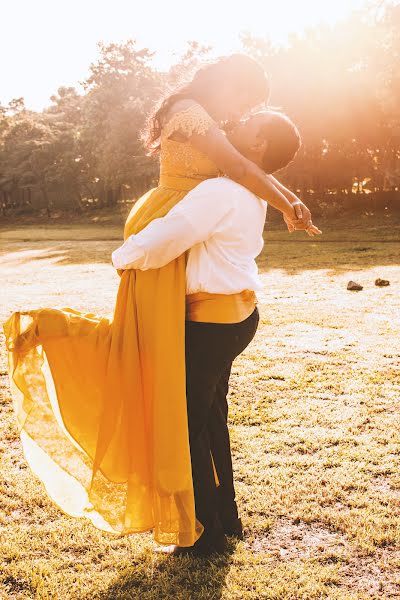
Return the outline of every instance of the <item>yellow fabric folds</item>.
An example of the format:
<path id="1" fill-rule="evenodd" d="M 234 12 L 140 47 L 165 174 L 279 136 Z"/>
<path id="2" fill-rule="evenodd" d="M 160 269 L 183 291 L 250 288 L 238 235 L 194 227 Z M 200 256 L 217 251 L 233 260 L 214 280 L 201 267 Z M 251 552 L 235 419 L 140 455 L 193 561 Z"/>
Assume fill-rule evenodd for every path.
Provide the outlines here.
<path id="1" fill-rule="evenodd" d="M 87 518 L 100 529 L 121 535 L 153 529 L 154 539 L 160 543 L 190 546 L 200 537 L 204 527 L 196 520 L 187 425 L 184 352 L 185 330 L 185 254 L 160 269 L 146 271 L 120 270 L 121 277 L 112 320 L 66 308 L 61 309 L 47 308 L 13 313 L 4 325 L 13 403 L 26 459 L 56 504 L 67 514 Z M 200 180 L 187 179 L 179 191 L 159 186 L 146 194 L 132 208 L 124 230 L 124 238 L 141 230 L 153 219 L 164 216 Z"/>

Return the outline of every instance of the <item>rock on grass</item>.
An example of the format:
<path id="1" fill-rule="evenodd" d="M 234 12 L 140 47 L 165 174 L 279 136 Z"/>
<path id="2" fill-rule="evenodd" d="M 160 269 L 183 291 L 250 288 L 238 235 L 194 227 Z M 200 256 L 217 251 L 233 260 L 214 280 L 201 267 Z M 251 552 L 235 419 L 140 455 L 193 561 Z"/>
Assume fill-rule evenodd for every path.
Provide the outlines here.
<path id="1" fill-rule="evenodd" d="M 387 280 L 379 278 L 378 277 L 375 281 L 375 286 L 382 287 L 389 286 L 390 284 L 391 283 Z"/>
<path id="2" fill-rule="evenodd" d="M 347 285 L 347 290 L 354 291 L 359 291 L 363 289 L 363 286 L 360 284 L 351 280 L 350 280 Z"/>

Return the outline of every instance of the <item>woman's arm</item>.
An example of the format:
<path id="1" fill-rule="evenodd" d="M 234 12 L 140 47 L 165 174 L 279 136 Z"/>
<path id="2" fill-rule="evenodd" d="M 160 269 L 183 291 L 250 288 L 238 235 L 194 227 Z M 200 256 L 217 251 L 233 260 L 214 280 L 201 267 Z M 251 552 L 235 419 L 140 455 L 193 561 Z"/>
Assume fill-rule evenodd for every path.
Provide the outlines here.
<path id="1" fill-rule="evenodd" d="M 305 230 L 310 237 L 323 233 L 311 222 L 311 214 L 308 209 L 294 193 L 289 190 L 271 175 L 267 174 L 259 167 L 240 153 L 236 149 L 217 127 L 213 127 L 205 134 L 193 133 L 189 139 L 193 146 L 200 150 L 210 158 L 219 169 L 233 180 L 242 185 L 273 206 L 283 214 L 285 222 L 290 233 L 296 229 Z"/>
<path id="2" fill-rule="evenodd" d="M 293 192 L 289 190 L 271 175 L 267 174 L 259 167 L 240 153 L 217 127 L 212 127 L 204 134 L 193 133 L 189 139 L 191 144 L 209 157 L 220 170 L 233 180 L 242 185 L 283 213 L 285 222 L 290 233 L 296 229 L 305 230 L 310 237 L 323 233 L 316 226 L 312 224 L 310 211 Z"/>
<path id="3" fill-rule="evenodd" d="M 292 192 L 277 180 L 272 174 L 268 176 L 274 184 L 296 209 L 298 219 L 295 221 L 290 220 L 284 214 L 284 220 L 289 232 L 291 233 L 297 229 L 302 230 L 306 230 L 307 234 L 311 237 L 322 233 L 319 228 L 312 224 L 311 213 L 307 206 Z"/>
<path id="4" fill-rule="evenodd" d="M 175 141 L 190 142 L 192 146 L 207 156 L 216 166 L 222 172 L 233 180 L 247 188 L 259 197 L 266 200 L 272 206 L 278 209 L 290 220 L 296 220 L 301 213 L 297 204 L 294 208 L 290 200 L 280 191 L 266 173 L 254 163 L 245 157 L 236 149 L 202 108 L 193 100 L 186 99 L 176 102 L 166 118 L 164 127 L 166 127 L 168 137 Z M 174 123 L 173 127 L 169 127 L 174 121 L 174 116 L 178 116 L 179 122 L 179 113 L 189 111 L 195 107 L 199 108 L 209 120 L 204 128 L 188 127 Z"/>
<path id="5" fill-rule="evenodd" d="M 301 213 L 300 217 L 307 221 L 311 221 L 311 213 L 307 207 L 300 199 L 297 195 L 292 192 L 281 183 L 271 174 L 267 176 L 277 188 L 288 200 L 292 205 L 299 206 L 299 210 Z"/>
<path id="6" fill-rule="evenodd" d="M 209 157 L 219 170 L 238 183 L 242 185 L 259 197 L 265 200 L 291 220 L 298 219 L 297 213 L 291 203 L 286 197 L 277 187 L 266 173 L 254 163 L 242 155 L 216 126 L 211 128 L 204 134 L 193 133 L 189 139 L 190 143 L 197 149 Z"/>

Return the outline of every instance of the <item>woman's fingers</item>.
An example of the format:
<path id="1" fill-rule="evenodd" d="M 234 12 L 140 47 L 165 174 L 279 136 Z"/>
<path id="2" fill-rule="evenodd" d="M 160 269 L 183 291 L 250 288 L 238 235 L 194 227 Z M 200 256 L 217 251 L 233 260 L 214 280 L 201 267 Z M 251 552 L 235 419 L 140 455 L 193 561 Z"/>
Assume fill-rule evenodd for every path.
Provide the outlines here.
<path id="1" fill-rule="evenodd" d="M 302 230 L 307 232 L 310 237 L 322 234 L 322 231 L 318 227 L 313 224 L 310 219 L 306 224 L 300 219 L 293 220 L 289 220 L 285 218 L 285 221 L 290 233 L 294 230 Z"/>
<path id="2" fill-rule="evenodd" d="M 317 227 L 311 223 L 311 224 L 306 230 L 307 234 L 312 237 L 315 235 L 323 234 L 322 233 L 322 231 Z"/>
<path id="3" fill-rule="evenodd" d="M 295 227 L 292 222 L 288 221 L 285 221 L 287 226 L 288 231 L 291 233 L 295 230 Z"/>
<path id="4" fill-rule="evenodd" d="M 285 218 L 286 223 L 288 223 L 294 227 L 296 229 L 303 229 L 303 230 L 307 228 L 309 224 L 309 222 L 307 223 L 303 223 L 305 222 L 301 219 L 287 219 Z"/>
<path id="5" fill-rule="evenodd" d="M 289 233 L 293 233 L 291 232 L 295 231 L 295 226 L 293 223 L 293 221 L 289 220 L 286 215 L 283 215 L 283 218 L 289 232 Z"/>
<path id="6" fill-rule="evenodd" d="M 293 203 L 293 205 L 297 219 L 302 220 L 303 218 L 303 214 L 302 207 L 301 203 Z"/>

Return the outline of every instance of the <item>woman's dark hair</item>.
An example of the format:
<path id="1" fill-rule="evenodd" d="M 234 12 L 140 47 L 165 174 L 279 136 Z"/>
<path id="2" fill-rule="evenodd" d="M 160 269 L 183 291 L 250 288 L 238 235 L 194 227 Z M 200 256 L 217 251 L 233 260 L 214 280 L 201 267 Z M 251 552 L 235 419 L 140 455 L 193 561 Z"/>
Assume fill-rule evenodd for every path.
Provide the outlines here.
<path id="1" fill-rule="evenodd" d="M 148 120 L 147 124 L 143 133 L 143 139 L 146 147 L 150 154 L 154 154 L 160 150 L 160 138 L 165 116 L 176 100 L 191 99 L 195 100 L 203 94 L 205 90 L 219 87 L 229 81 L 237 81 L 237 88 L 246 87 L 254 101 L 254 106 L 263 103 L 267 103 L 269 95 L 269 85 L 267 77 L 262 67 L 254 60 L 248 56 L 241 54 L 233 54 L 205 65 L 196 71 L 191 81 L 184 83 L 162 98 L 155 110 Z"/>
<path id="2" fill-rule="evenodd" d="M 268 142 L 268 146 L 265 152 L 262 163 L 262 168 L 267 174 L 271 174 L 287 166 L 293 160 L 301 145 L 301 139 L 300 134 L 297 128 L 287 115 L 277 110 L 269 110 L 270 117 L 260 128 L 260 136 L 264 137 Z"/>

